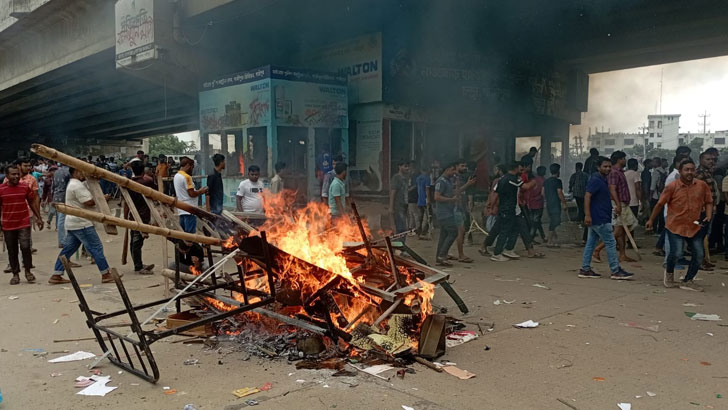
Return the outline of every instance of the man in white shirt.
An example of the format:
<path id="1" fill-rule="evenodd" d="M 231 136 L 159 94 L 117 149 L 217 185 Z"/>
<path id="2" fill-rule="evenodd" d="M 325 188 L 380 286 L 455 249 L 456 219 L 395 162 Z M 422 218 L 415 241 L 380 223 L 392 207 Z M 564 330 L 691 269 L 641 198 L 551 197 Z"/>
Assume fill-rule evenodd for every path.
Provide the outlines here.
<path id="1" fill-rule="evenodd" d="M 103 245 L 91 221 L 83 218 L 71 215 L 66 215 L 65 220 L 66 237 L 64 242 L 64 246 L 56 261 L 53 274 L 49 279 L 49 284 L 64 284 L 70 281 L 63 277 L 64 267 L 59 256 L 65 256 L 69 260 L 82 244 L 93 258 L 102 276 L 102 283 L 113 283 L 114 279 L 109 271 L 109 266 L 104 254 Z M 85 177 L 82 171 L 69 167 L 69 172 L 71 176 L 66 190 L 65 203 L 68 206 L 84 209 L 94 208 L 96 205 L 92 195 L 84 183 Z"/>
<path id="2" fill-rule="evenodd" d="M 192 206 L 197 206 L 198 196 L 208 193 L 208 187 L 204 187 L 196 191 L 191 175 L 194 168 L 194 161 L 187 157 L 180 157 L 180 169 L 175 175 L 173 179 L 173 183 L 176 195 L 179 200 Z M 180 220 L 180 224 L 184 231 L 188 233 L 196 233 L 197 220 L 195 215 L 193 215 L 188 212 L 178 208 L 177 211 Z"/>
<path id="3" fill-rule="evenodd" d="M 264 214 L 262 194 L 264 189 L 263 183 L 259 181 L 260 173 L 260 168 L 256 165 L 251 165 L 248 169 L 248 179 L 240 182 L 236 195 L 236 207 L 239 212 L 250 213 Z M 265 220 L 262 219 L 256 219 L 248 221 L 254 226 L 260 226 Z"/>
<path id="4" fill-rule="evenodd" d="M 286 162 L 277 162 L 275 166 L 276 175 L 272 178 L 271 182 L 271 186 L 270 190 L 272 194 L 277 194 L 281 192 L 284 188 L 284 184 L 282 175 L 286 168 Z"/>

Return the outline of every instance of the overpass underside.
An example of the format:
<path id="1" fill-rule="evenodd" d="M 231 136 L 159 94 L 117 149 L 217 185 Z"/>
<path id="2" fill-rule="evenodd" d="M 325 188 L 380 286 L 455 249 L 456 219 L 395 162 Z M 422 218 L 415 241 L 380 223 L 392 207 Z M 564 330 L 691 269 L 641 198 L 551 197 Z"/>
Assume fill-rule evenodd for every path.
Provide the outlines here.
<path id="1" fill-rule="evenodd" d="M 567 141 L 569 123 L 579 123 L 581 112 L 586 111 L 586 75 L 590 73 L 728 54 L 728 2 L 712 0 L 684 1 L 678 0 L 524 1 L 466 0 L 459 2 L 422 1 L 320 0 L 243 0 L 179 1 L 173 9 L 160 8 L 154 20 L 167 27 L 169 35 L 155 60 L 118 68 L 115 61 L 115 17 L 113 3 L 106 0 L 27 0 L 28 10 L 17 10 L 18 1 L 0 0 L 0 140 L 4 145 L 38 140 L 48 142 L 121 140 L 199 129 L 198 87 L 206 79 L 267 64 L 301 66 L 301 55 L 318 48 L 369 33 L 382 33 L 383 101 L 388 102 L 468 117 L 480 128 L 499 122 L 492 134 L 504 138 L 503 153 L 514 150 L 508 139 L 520 135 L 543 135 L 554 140 Z M 392 75 L 390 71 L 401 49 L 409 52 L 414 71 L 473 73 L 476 78 L 428 78 L 420 82 Z M 456 92 L 447 95 L 447 81 Z"/>

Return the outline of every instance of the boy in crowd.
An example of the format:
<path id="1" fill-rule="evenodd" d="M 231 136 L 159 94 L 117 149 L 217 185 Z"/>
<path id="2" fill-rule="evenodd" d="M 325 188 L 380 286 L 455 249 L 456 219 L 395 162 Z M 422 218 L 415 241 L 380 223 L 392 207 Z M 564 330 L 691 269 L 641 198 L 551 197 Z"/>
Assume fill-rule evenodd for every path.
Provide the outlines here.
<path id="1" fill-rule="evenodd" d="M 546 246 L 551 247 L 559 247 L 558 241 L 557 230 L 561 223 L 561 216 L 562 210 L 567 210 L 566 201 L 563 192 L 563 185 L 560 179 L 560 165 L 555 163 L 549 166 L 549 170 L 551 175 L 544 183 L 544 191 L 546 202 L 546 206 L 549 217 L 549 232 L 548 241 Z"/>

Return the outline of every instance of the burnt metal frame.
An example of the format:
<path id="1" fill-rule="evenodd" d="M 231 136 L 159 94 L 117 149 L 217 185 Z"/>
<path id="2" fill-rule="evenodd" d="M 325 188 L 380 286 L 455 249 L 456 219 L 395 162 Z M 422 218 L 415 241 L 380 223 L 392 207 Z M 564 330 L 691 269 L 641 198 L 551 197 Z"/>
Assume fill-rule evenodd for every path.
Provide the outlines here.
<path id="1" fill-rule="evenodd" d="M 227 318 L 234 315 L 260 308 L 275 302 L 275 286 L 271 269 L 266 269 L 264 273 L 268 276 L 269 294 L 255 289 L 255 294 L 262 298 L 254 303 L 248 303 L 248 297 L 250 293 L 245 284 L 245 271 L 238 266 L 239 282 L 229 282 L 224 279 L 220 284 L 215 281 L 215 272 L 212 273 L 213 285 L 203 286 L 178 296 L 176 300 L 176 312 L 181 312 L 181 299 L 203 295 L 214 297 L 214 292 L 219 289 L 234 291 L 242 293 L 246 303 L 237 303 L 238 307 L 203 318 L 175 328 L 163 331 L 143 330 L 136 311 L 169 303 L 168 298 L 153 301 L 137 305 L 133 305 L 123 283 L 117 274 L 112 274 L 124 306 L 124 309 L 108 313 L 102 313 L 91 309 L 73 272 L 69 262 L 65 257 L 60 257 L 79 301 L 79 309 L 86 315 L 86 324 L 93 332 L 102 350 L 113 364 L 151 383 L 156 383 L 160 375 L 159 370 L 150 347 L 152 343 L 166 337 L 181 334 L 188 330 Z M 137 340 L 110 329 L 100 322 L 126 314 L 131 321 L 130 329 L 137 336 Z M 261 239 L 264 251 L 263 257 L 266 265 L 271 267 L 272 259 L 268 249 L 266 237 L 262 232 Z M 176 249 L 175 288 L 180 292 L 183 288 L 179 276 L 179 255 Z M 136 367 L 127 345 L 132 346 L 138 362 Z M 124 354 L 126 362 L 119 352 Z M 119 348 L 114 342 L 119 342 Z"/>

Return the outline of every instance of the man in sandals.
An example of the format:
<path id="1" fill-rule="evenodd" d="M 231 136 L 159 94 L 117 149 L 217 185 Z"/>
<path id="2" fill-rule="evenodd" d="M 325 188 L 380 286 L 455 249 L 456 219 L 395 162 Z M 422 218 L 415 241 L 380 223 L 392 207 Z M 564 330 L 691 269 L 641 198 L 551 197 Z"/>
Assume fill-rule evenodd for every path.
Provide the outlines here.
<path id="1" fill-rule="evenodd" d="M 69 279 L 63 278 L 64 268 L 59 256 L 65 256 L 69 260 L 82 244 L 92 256 L 102 276 L 102 283 L 110 283 L 114 282 L 108 263 L 104 255 L 102 243 L 96 231 L 92 222 L 83 218 L 67 214 L 65 224 L 67 235 L 64 245 L 55 264 L 53 274 L 49 280 L 49 284 L 62 284 L 69 283 Z M 71 176 L 66 192 L 65 202 L 67 206 L 84 209 L 94 208 L 96 205 L 92 195 L 84 183 L 85 177 L 82 171 L 69 167 L 69 172 Z"/>
<path id="2" fill-rule="evenodd" d="M 20 182 L 20 170 L 16 164 L 6 167 L 7 182 L 0 185 L 0 217 L 2 229 L 8 250 L 8 254 L 12 276 L 9 284 L 16 285 L 20 283 L 19 273 L 20 269 L 18 255 L 18 247 L 21 251 L 26 280 L 30 283 L 34 282 L 36 278 L 31 272 L 32 264 L 31 227 L 29 207 L 35 217 L 35 222 L 39 230 L 43 229 L 43 220 L 40 214 L 37 190 L 32 189 L 26 184 Z"/>

